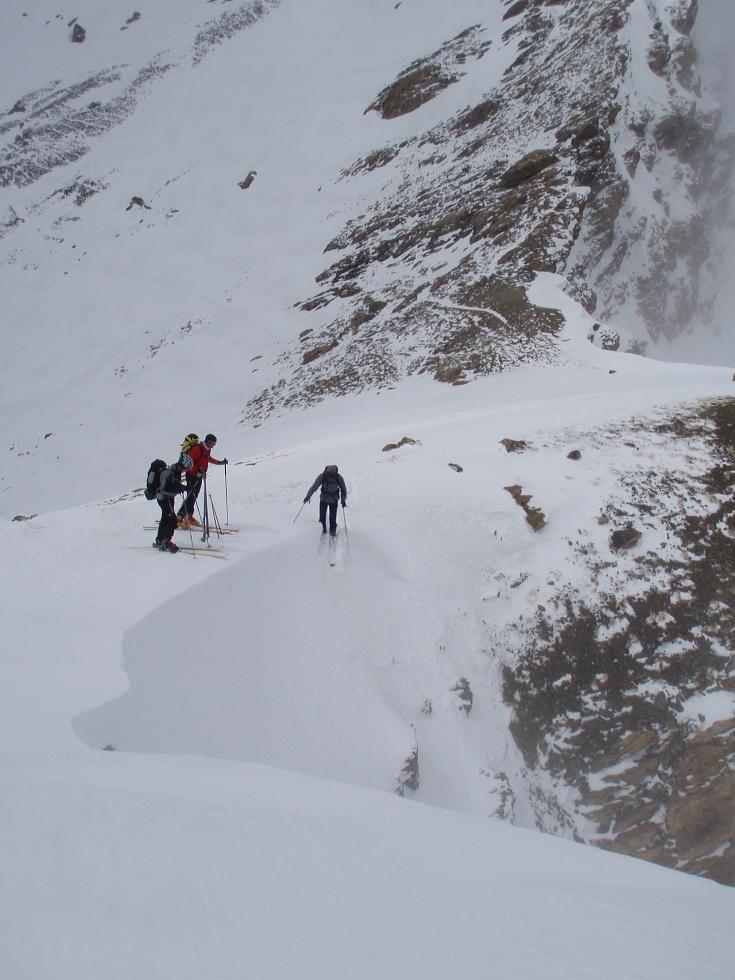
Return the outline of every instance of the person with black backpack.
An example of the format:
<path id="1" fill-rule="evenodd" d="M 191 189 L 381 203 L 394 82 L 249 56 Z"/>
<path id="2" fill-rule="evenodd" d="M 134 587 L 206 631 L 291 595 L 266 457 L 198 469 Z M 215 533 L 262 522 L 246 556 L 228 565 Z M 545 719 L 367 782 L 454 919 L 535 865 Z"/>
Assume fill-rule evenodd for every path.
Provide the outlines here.
<path id="1" fill-rule="evenodd" d="M 347 493 L 344 480 L 336 465 L 328 465 L 318 476 L 304 498 L 303 504 L 307 504 L 317 488 L 321 487 L 319 517 L 323 535 L 327 532 L 326 521 L 327 509 L 329 509 L 329 532 L 332 537 L 336 536 L 337 524 L 337 507 L 341 494 L 342 508 L 347 507 Z"/>
<path id="2" fill-rule="evenodd" d="M 162 513 L 154 546 L 160 550 L 176 554 L 179 550 L 172 540 L 178 522 L 175 504 L 175 496 L 186 492 L 182 482 L 182 474 L 193 465 L 191 458 L 188 454 L 182 453 L 176 463 L 161 471 L 156 497 Z"/>

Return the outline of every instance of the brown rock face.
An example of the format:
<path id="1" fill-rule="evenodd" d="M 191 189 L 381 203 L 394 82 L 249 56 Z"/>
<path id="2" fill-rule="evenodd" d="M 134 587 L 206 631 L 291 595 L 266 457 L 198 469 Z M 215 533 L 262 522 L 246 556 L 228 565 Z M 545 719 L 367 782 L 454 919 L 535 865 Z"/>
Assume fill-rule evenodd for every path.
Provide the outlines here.
<path id="1" fill-rule="evenodd" d="M 303 354 L 303 364 L 308 364 L 325 354 L 331 352 L 337 345 L 336 339 L 331 341 L 310 349 Z"/>
<path id="2" fill-rule="evenodd" d="M 612 512 L 619 522 L 621 500 L 627 496 L 638 526 L 658 532 L 645 537 L 608 593 L 594 601 L 563 589 L 542 601 L 568 610 L 550 625 L 541 614 L 523 642 L 518 661 L 504 668 L 504 694 L 514 709 L 512 731 L 530 767 L 539 765 L 579 791 L 577 808 L 597 828 L 586 838 L 601 846 L 735 886 L 735 717 L 723 717 L 735 688 L 735 659 L 731 647 L 735 629 L 735 566 L 731 533 L 735 520 L 735 502 L 730 491 L 735 475 L 735 398 L 671 416 L 653 426 L 650 420 L 636 426 L 635 449 L 644 445 L 677 454 L 681 463 L 695 450 L 712 460 L 706 472 L 674 465 L 670 476 L 637 471 L 621 483 Z M 610 572 L 609 557 L 585 544 L 576 550 L 593 580 L 600 569 Z M 676 552 L 667 559 L 651 538 L 677 540 Z M 517 500 L 524 496 L 518 485 L 507 488 Z M 611 432 L 613 444 L 633 433 Z M 697 508 L 704 497 L 711 501 L 706 514 Z M 707 712 L 723 720 L 707 721 Z"/>
<path id="3" fill-rule="evenodd" d="M 444 72 L 439 67 L 429 64 L 409 72 L 383 91 L 369 108 L 379 112 L 383 118 L 389 120 L 410 113 L 432 99 L 440 92 L 457 80 L 458 76 Z"/>
<path id="4" fill-rule="evenodd" d="M 458 80 L 464 73 L 460 67 L 469 59 L 481 58 L 491 44 L 481 38 L 482 30 L 478 25 L 462 32 L 425 59 L 413 63 L 390 85 L 383 89 L 366 111 L 377 111 L 385 119 L 391 119 L 410 113 L 434 98 L 444 89 Z"/>
<path id="5" fill-rule="evenodd" d="M 500 183 L 504 188 L 509 189 L 533 178 L 555 162 L 557 158 L 554 152 L 548 150 L 540 149 L 528 153 L 502 174 L 500 178 Z"/>
<path id="6" fill-rule="evenodd" d="M 509 438 L 503 438 L 501 443 L 509 453 L 514 452 L 520 452 L 524 451 L 528 448 L 528 444 L 523 440 L 516 440 Z M 509 488 L 507 488 L 511 492 Z"/>

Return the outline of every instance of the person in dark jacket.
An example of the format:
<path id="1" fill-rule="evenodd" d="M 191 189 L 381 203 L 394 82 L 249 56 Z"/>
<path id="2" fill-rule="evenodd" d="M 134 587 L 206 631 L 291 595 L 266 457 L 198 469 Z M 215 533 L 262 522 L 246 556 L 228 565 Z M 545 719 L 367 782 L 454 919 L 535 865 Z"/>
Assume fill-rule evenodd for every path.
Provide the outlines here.
<path id="1" fill-rule="evenodd" d="M 337 506 L 341 496 L 342 508 L 347 507 L 347 493 L 345 483 L 336 465 L 328 465 L 316 479 L 304 499 L 304 504 L 308 503 L 317 488 L 321 488 L 319 517 L 324 535 L 327 531 L 326 522 L 327 509 L 329 509 L 329 534 L 334 537 L 337 529 Z"/>
<path id="2" fill-rule="evenodd" d="M 154 546 L 160 550 L 172 553 L 177 553 L 179 549 L 172 539 L 177 526 L 177 516 L 175 506 L 175 496 L 185 491 L 181 481 L 182 474 L 193 465 L 191 457 L 183 452 L 176 463 L 161 472 L 159 489 L 156 495 L 162 513 Z"/>

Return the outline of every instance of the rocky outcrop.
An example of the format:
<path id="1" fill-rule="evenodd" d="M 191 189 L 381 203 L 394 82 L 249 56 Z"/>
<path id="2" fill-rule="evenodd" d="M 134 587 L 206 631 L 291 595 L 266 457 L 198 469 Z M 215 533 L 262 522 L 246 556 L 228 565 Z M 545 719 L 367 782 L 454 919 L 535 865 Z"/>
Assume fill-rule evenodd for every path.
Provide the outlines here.
<path id="1" fill-rule="evenodd" d="M 634 32 L 623 29 L 625 68 L 620 75 L 617 100 L 620 109 L 611 133 L 625 166 L 621 172 L 608 152 L 600 157 L 588 183 L 590 189 L 579 237 L 566 268 L 570 274 L 586 281 L 596 294 L 595 315 L 604 320 L 613 318 L 624 308 L 628 322 L 637 316 L 640 339 L 676 336 L 687 328 L 696 316 L 705 315 L 713 294 L 703 273 L 711 254 L 711 242 L 706 230 L 727 206 L 728 186 L 723 178 L 733 164 L 733 146 L 721 129 L 719 115 L 704 107 L 696 67 L 696 55 L 690 34 L 697 14 L 697 0 L 684 0 L 680 3 L 650 3 L 644 8 L 650 23 L 650 37 L 640 63 Z M 631 72 L 656 76 L 651 98 L 645 103 L 630 83 Z"/>
<path id="2" fill-rule="evenodd" d="M 437 381 L 456 385 L 517 364 L 554 361 L 561 354 L 553 336 L 562 324 L 560 315 L 532 307 L 525 290 L 538 270 L 565 274 L 571 292 L 601 323 L 595 342 L 607 350 L 621 349 L 621 335 L 604 324 L 624 307 L 634 335 L 625 340 L 625 350 L 643 353 L 646 339 L 680 332 L 708 302 L 700 275 L 711 253 L 706 216 L 722 206 L 725 189 L 721 180 L 735 148 L 718 139 L 718 118 L 702 109 L 691 36 L 697 8 L 695 0 L 568 0 L 564 4 L 522 0 L 507 6 L 504 34 L 490 38 L 482 25 L 472 26 L 402 72 L 368 107 L 388 119 L 414 111 L 468 71 L 492 55 L 509 61 L 502 78 L 470 105 L 418 135 L 382 145 L 344 171 L 339 180 L 357 182 L 379 167 L 385 176 L 381 192 L 359 216 L 351 218 L 324 249 L 330 261 L 316 279 L 320 291 L 300 303 L 303 312 L 319 312 L 317 331 L 341 338 L 319 378 L 303 377 L 296 354 L 282 358 L 283 380 L 248 404 L 242 419 L 254 421 L 280 404 L 306 404 L 325 391 L 344 392 L 391 383 L 408 373 L 430 373 Z M 353 318 L 367 294 L 385 305 L 365 326 Z M 633 89 L 633 78 L 650 77 L 644 93 Z M 649 23 L 649 42 L 641 44 L 640 18 Z"/>
<path id="3" fill-rule="evenodd" d="M 524 494 L 521 485 L 511 485 L 504 488 L 512 496 L 515 501 L 525 512 L 527 522 L 535 532 L 539 531 L 546 526 L 546 519 L 544 514 L 540 508 L 529 506 L 533 495 Z"/>
<path id="4" fill-rule="evenodd" d="M 629 527 L 613 531 L 610 540 L 610 546 L 613 551 L 626 550 L 638 544 L 641 538 L 641 532 L 633 527 Z"/>
<path id="5" fill-rule="evenodd" d="M 534 150 L 521 158 L 500 176 L 499 182 L 502 187 L 507 189 L 515 187 L 531 179 L 556 162 L 557 158 L 553 151 L 543 150 Z"/>
<path id="6" fill-rule="evenodd" d="M 490 47 L 491 42 L 482 38 L 483 32 L 481 26 L 477 25 L 462 32 L 426 58 L 413 63 L 390 85 L 383 89 L 366 111 L 376 111 L 385 119 L 392 119 L 414 111 L 450 85 L 459 80 L 463 73 L 460 67 L 469 59 L 480 59 Z"/>
<path id="7" fill-rule="evenodd" d="M 419 788 L 420 784 L 419 763 L 418 746 L 415 745 L 412 752 L 407 758 L 397 778 L 395 793 L 400 796 L 405 796 L 407 791 L 416 792 Z"/>
<path id="8" fill-rule="evenodd" d="M 403 436 L 399 442 L 386 444 L 382 449 L 383 452 L 393 451 L 406 445 L 416 445 L 418 440 L 405 436 Z"/>
<path id="9" fill-rule="evenodd" d="M 584 596 L 574 587 L 539 595 L 535 622 L 514 624 L 526 637 L 504 668 L 504 694 L 513 711 L 512 731 L 529 765 L 563 781 L 557 803 L 568 807 L 570 786 L 577 790 L 576 813 L 585 816 L 589 828 L 577 831 L 586 841 L 735 885 L 734 775 L 735 771 L 735 656 L 733 652 L 735 568 L 735 506 L 730 489 L 735 478 L 735 400 L 717 402 L 687 415 L 634 425 L 626 434 L 651 447 L 669 445 L 668 455 L 709 460 L 701 472 L 662 471 L 624 475 L 605 521 L 635 517 L 638 524 L 651 529 L 650 544 L 641 536 L 634 551 L 620 551 L 615 568 L 603 551 L 597 552 L 580 528 L 576 545 L 586 580 L 598 587 Z M 627 437 L 612 427 L 599 442 Z"/>

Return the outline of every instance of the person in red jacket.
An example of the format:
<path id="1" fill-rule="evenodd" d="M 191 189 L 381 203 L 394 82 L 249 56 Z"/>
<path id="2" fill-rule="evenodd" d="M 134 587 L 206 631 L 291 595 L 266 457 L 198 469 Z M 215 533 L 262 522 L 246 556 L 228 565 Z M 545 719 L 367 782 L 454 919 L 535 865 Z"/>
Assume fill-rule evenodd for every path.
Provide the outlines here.
<path id="1" fill-rule="evenodd" d="M 202 526 L 194 516 L 196 501 L 210 462 L 216 465 L 227 465 L 227 459 L 217 459 L 210 454 L 217 441 L 216 437 L 210 433 L 205 438 L 204 442 L 197 443 L 188 451 L 192 461 L 192 466 L 186 471 L 187 493 L 184 503 L 179 511 L 180 527 Z"/>

